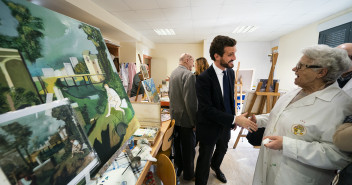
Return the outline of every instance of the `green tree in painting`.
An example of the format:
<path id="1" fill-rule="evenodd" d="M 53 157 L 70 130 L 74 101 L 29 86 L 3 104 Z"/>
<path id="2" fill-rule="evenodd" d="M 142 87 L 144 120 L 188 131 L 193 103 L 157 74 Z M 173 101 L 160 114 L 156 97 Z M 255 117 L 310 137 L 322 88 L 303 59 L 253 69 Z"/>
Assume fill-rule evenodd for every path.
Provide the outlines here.
<path id="1" fill-rule="evenodd" d="M 71 152 L 71 145 L 70 141 L 74 139 L 80 140 L 80 138 L 84 138 L 81 133 L 83 133 L 83 131 L 82 126 L 81 128 L 79 124 L 76 125 L 73 119 L 73 117 L 70 109 L 69 106 L 62 106 L 52 109 L 52 117 L 57 118 L 55 119 L 61 120 L 65 122 L 65 126 L 67 134 L 69 138 L 64 142 L 66 142 L 65 147 L 65 152 L 62 157 L 62 160 L 64 160 L 68 158 L 70 156 Z M 87 140 L 84 141 L 87 142 Z"/>
<path id="2" fill-rule="evenodd" d="M 57 107 L 53 109 L 52 110 L 52 117 L 57 118 L 55 119 L 61 120 L 65 122 L 65 124 L 67 135 L 72 136 L 70 135 L 75 135 L 79 136 L 80 134 L 77 129 L 75 123 L 74 123 L 72 115 L 68 107 L 66 106 L 59 106 L 61 107 Z"/>
<path id="3" fill-rule="evenodd" d="M 44 25 L 42 19 L 32 16 L 28 8 L 22 5 L 12 2 L 6 0 L 2 0 L 9 8 L 13 17 L 18 21 L 18 28 L 17 26 L 18 36 L 16 37 L 11 37 L 5 36 L 0 34 L 0 43 L 1 47 L 6 48 L 14 48 L 19 50 L 23 54 L 24 58 L 28 59 L 30 62 L 35 63 L 36 59 L 42 57 L 41 51 L 42 47 L 40 43 L 40 39 L 44 37 L 42 30 L 44 30 Z"/>
<path id="4" fill-rule="evenodd" d="M 9 107 L 7 102 L 7 98 L 6 93 L 7 95 L 10 90 L 8 87 L 2 87 L 0 83 L 0 113 L 5 113 L 9 111 L 10 111 L 10 107 Z"/>
<path id="5" fill-rule="evenodd" d="M 14 88 L 14 92 L 11 92 L 11 97 L 14 103 L 15 108 L 16 110 L 31 106 L 40 104 L 40 100 L 39 99 L 34 92 L 30 91 L 27 91 L 23 88 Z"/>
<path id="6" fill-rule="evenodd" d="M 87 37 L 88 40 L 93 41 L 91 42 L 95 45 L 97 52 L 98 50 L 97 58 L 99 62 L 99 64 L 102 68 L 105 74 L 105 83 L 109 85 L 109 87 L 114 89 L 120 97 L 122 99 L 127 99 L 128 101 L 128 97 L 126 93 L 123 86 L 119 77 L 117 73 L 114 73 L 109 60 L 107 57 L 106 46 L 104 41 L 99 30 L 93 27 L 83 23 L 78 27 L 81 29 L 86 33 Z M 126 111 L 125 116 L 126 122 L 128 122 L 132 119 L 134 114 L 133 111 Z M 104 105 L 98 105 L 97 109 L 98 112 L 102 112 L 102 106 Z M 129 108 L 129 110 L 133 110 L 131 104 L 128 104 Z"/>
<path id="7" fill-rule="evenodd" d="M 74 68 L 75 73 L 78 74 L 85 74 L 89 73 L 88 69 L 85 63 L 81 62 L 79 62 Z"/>
<path id="8" fill-rule="evenodd" d="M 98 101 L 97 104 L 96 109 L 97 113 L 102 114 L 103 114 L 106 106 L 107 105 L 107 101 Z M 99 98 L 102 99 L 106 100 L 107 98 L 107 93 L 105 91 L 101 91 L 97 94 L 99 94 Z"/>
<path id="9" fill-rule="evenodd" d="M 33 167 L 33 163 L 32 161 L 28 150 L 30 138 L 32 134 L 32 131 L 31 131 L 29 126 L 19 124 L 18 122 L 13 122 L 13 123 L 6 125 L 2 126 L 1 129 L 2 129 L 10 135 L 14 137 L 14 142 L 10 144 L 12 145 L 10 146 L 14 146 L 21 157 L 28 166 L 28 167 L 32 168 Z M 21 151 L 22 148 L 25 152 L 28 158 L 28 161 L 26 160 Z"/>
<path id="10" fill-rule="evenodd" d="M 17 174 L 20 169 L 22 169 L 23 168 L 19 168 L 16 164 L 15 165 L 16 161 L 10 160 L 6 160 L 6 162 L 2 161 L 1 168 L 5 174 L 7 174 L 8 177 L 10 182 L 13 184 L 16 182 L 16 176 L 13 174 Z M 0 134 L 0 148 L 2 152 L 0 153 L 5 153 L 14 148 L 8 141 L 8 140 L 5 135 Z M 4 160 L 3 158 L 2 160 Z"/>
<path id="11" fill-rule="evenodd" d="M 0 147 L 2 147 L 2 149 L 7 150 L 9 149 L 11 145 L 9 144 L 5 136 L 1 134 L 0 135 Z"/>
<path id="12" fill-rule="evenodd" d="M 124 93 L 124 89 L 121 83 L 115 83 L 120 80 L 117 74 L 113 72 L 109 59 L 107 58 L 106 47 L 103 39 L 99 30 L 93 27 L 83 23 L 78 27 L 81 29 L 87 34 L 87 39 L 91 41 L 95 46 L 98 52 L 97 57 L 103 70 L 105 73 L 106 83 L 112 88 L 117 90 L 117 92 L 121 97 L 119 98 L 128 98 L 127 95 L 124 97 L 121 96 L 126 93 Z"/>

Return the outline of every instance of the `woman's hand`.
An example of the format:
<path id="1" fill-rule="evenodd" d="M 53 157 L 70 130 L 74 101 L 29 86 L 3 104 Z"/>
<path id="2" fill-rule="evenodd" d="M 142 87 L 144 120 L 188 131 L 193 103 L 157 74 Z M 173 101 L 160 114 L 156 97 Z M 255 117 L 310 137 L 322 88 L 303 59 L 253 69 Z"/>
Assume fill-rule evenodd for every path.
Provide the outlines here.
<path id="1" fill-rule="evenodd" d="M 255 115 L 256 114 L 252 114 L 252 116 L 248 118 L 252 121 L 252 122 L 257 123 L 257 121 Z"/>
<path id="2" fill-rule="evenodd" d="M 245 128 L 250 132 L 252 133 L 252 131 L 257 131 L 258 129 L 257 124 L 246 117 L 248 113 L 244 113 L 244 114 L 239 115 L 241 116 L 236 116 L 235 119 L 235 123 L 239 126 Z"/>
<path id="3" fill-rule="evenodd" d="M 270 140 L 269 143 L 263 145 L 266 147 L 270 149 L 277 150 L 282 150 L 283 146 L 283 137 L 281 136 L 267 136 L 263 137 L 263 140 L 267 138 L 271 139 Z"/>

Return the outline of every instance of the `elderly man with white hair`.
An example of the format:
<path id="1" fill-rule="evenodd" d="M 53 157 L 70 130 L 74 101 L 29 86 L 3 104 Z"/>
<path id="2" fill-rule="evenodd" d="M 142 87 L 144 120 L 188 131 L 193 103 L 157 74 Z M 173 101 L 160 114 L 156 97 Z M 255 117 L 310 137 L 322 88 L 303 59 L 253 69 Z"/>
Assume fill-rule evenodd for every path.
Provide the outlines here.
<path id="1" fill-rule="evenodd" d="M 175 163 L 177 168 L 177 176 L 180 176 L 183 170 L 183 179 L 188 180 L 192 180 L 194 177 L 194 168 L 195 146 L 196 142 L 194 130 L 195 126 L 197 106 L 197 100 L 195 88 L 196 79 L 195 75 L 191 71 L 194 64 L 194 58 L 189 54 L 185 53 L 180 56 L 179 65 L 171 74 L 169 82 L 169 87 L 170 109 L 171 118 L 175 120 L 175 131 L 174 129 L 175 136 L 174 140 L 175 154 Z"/>

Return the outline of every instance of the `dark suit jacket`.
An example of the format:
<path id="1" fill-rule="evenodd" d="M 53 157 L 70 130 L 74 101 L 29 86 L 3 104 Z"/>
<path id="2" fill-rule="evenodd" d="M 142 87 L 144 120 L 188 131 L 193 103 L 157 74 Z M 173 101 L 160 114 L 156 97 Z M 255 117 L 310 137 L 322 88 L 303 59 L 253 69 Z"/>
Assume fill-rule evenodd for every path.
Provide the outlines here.
<path id="1" fill-rule="evenodd" d="M 234 102 L 234 83 L 235 75 L 233 69 L 227 69 L 227 73 L 229 78 L 231 95 L 230 93 L 231 100 L 231 104 L 232 114 L 226 113 L 222 94 L 220 85 L 216 74 L 213 66 L 210 66 L 209 68 L 198 76 L 196 82 L 196 92 L 198 100 L 197 125 L 196 130 L 197 135 L 197 139 L 205 144 L 215 144 L 219 137 L 225 137 L 228 141 L 230 138 L 230 134 L 231 128 L 235 113 Z"/>

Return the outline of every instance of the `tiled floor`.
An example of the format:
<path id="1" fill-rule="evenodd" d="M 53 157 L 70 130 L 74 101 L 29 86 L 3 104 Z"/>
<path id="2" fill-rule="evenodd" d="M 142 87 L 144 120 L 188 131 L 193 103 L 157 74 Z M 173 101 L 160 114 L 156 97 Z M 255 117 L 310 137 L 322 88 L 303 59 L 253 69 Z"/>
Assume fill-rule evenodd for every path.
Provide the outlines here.
<path id="1" fill-rule="evenodd" d="M 221 166 L 221 169 L 225 175 L 227 179 L 227 183 L 225 184 L 232 185 L 251 185 L 254 172 L 255 166 L 259 152 L 259 149 L 255 149 L 252 145 L 251 146 L 245 138 L 241 138 L 238 144 L 236 149 L 233 149 L 233 146 L 238 135 L 239 127 L 236 131 L 232 131 L 231 139 L 229 143 L 229 147 Z M 224 184 L 219 181 L 216 177 L 214 172 L 211 169 L 210 172 L 208 181 L 208 185 Z M 180 185 L 192 185 L 195 183 L 192 181 L 184 181 L 181 174 L 180 181 Z M 196 151 L 195 165 L 197 160 L 198 152 L 198 148 L 197 146 Z"/>

